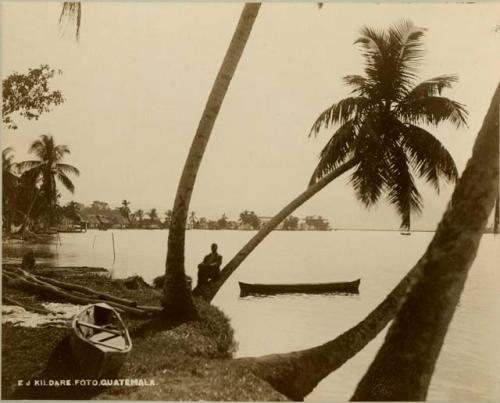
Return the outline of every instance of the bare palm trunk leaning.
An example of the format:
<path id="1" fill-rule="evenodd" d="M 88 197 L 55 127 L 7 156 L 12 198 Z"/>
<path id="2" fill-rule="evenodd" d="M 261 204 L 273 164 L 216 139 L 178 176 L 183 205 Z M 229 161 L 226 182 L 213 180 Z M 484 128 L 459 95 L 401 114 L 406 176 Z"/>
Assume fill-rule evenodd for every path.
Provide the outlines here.
<path id="1" fill-rule="evenodd" d="M 375 205 L 383 193 L 387 193 L 388 201 L 393 204 L 402 220 L 401 229 L 410 229 L 412 213 L 421 211 L 423 205 L 421 196 L 415 184 L 414 175 L 423 178 L 439 190 L 439 180 L 455 181 L 458 175 L 453 159 L 447 150 L 432 134 L 414 123 L 437 125 L 443 121 L 448 121 L 458 128 L 466 124 L 467 112 L 465 106 L 441 95 L 442 90 L 450 87 L 459 79 L 455 76 L 447 75 L 438 76 L 415 85 L 415 67 L 422 59 L 422 37 L 425 31 L 409 21 L 404 21 L 382 32 L 365 27 L 361 30 L 361 36 L 355 43 L 361 45 L 365 63 L 365 76 L 353 75 L 344 77 L 344 82 L 351 87 L 351 95 L 334 104 L 321 113 L 312 126 L 310 135 L 315 135 L 323 128 L 338 127 L 321 152 L 319 161 L 311 179 L 309 188 L 279 213 L 260 231 L 247 244 L 223 270 L 219 281 L 196 290 L 196 294 L 211 300 L 220 286 L 256 246 L 283 220 L 304 202 L 337 176 L 350 168 L 355 168 L 350 180 L 357 198 L 367 207 Z"/>
<path id="2" fill-rule="evenodd" d="M 317 385 L 320 381 L 342 365 L 360 351 L 372 340 L 377 336 L 394 317 L 405 300 L 408 290 L 418 282 L 423 273 L 423 268 L 428 266 L 429 257 L 427 252 L 382 302 L 363 320 L 347 331 L 330 341 L 322 345 L 308 349 L 284 354 L 275 354 L 254 358 L 242 358 L 237 361 L 239 365 L 249 366 L 257 376 L 267 381 L 277 390 L 293 400 L 303 400 Z M 460 187 L 461 197 L 468 197 L 467 193 L 474 182 L 480 182 L 475 175 L 464 174 Z M 432 243 L 443 249 L 443 242 L 447 242 L 449 234 L 443 233 L 443 227 L 441 224 Z M 489 124 L 486 129 L 490 135 L 496 131 L 498 137 L 498 109 L 496 118 L 490 116 L 488 120 Z M 497 151 L 496 164 L 496 179 L 488 180 L 489 184 L 495 180 L 498 188 L 498 138 L 496 147 L 490 143 L 490 147 Z M 400 366 L 393 366 L 390 356 L 386 364 L 391 367 L 396 377 L 399 371 Z M 447 252 L 441 249 L 441 258 L 445 260 L 444 264 L 449 264 Z M 482 150 L 474 154 L 473 164 L 478 164 Z M 474 211 L 470 206 L 471 201 L 468 206 L 464 207 L 467 215 Z M 432 305 L 421 314 L 426 315 L 432 311 Z M 406 400 L 401 396 L 392 396 L 397 400 Z M 387 396 L 381 396 L 381 400 L 392 400 Z M 370 400 L 369 396 L 365 396 L 360 400 Z M 421 294 L 420 301 L 426 300 Z M 475 197 L 477 193 L 472 193 L 470 197 Z M 495 175 L 490 172 L 489 179 Z M 461 210 L 457 218 L 465 211 Z M 464 222 L 461 228 L 468 225 Z M 498 90 L 496 102 L 498 106 Z M 455 248 L 460 250 L 461 245 Z M 482 214 L 488 216 L 483 210 Z"/>
<path id="3" fill-rule="evenodd" d="M 352 398 L 357 401 L 386 401 L 391 400 L 408 401 L 425 400 L 434 369 L 450 323 L 464 286 L 468 272 L 473 262 L 488 219 L 494 206 L 499 188 L 499 128 L 500 84 L 496 91 L 475 143 L 472 156 L 453 193 L 452 198 L 433 239 L 422 259 L 422 275 L 409 292 L 392 325 L 383 344 L 367 372 L 361 380 Z"/>
<path id="4" fill-rule="evenodd" d="M 245 245 L 225 266 L 221 271 L 217 280 L 205 283 L 193 290 L 193 295 L 201 297 L 207 301 L 211 301 L 224 283 L 239 266 L 258 245 L 283 221 L 299 207 L 335 179 L 355 166 L 359 162 L 355 159 L 351 159 L 325 176 L 320 180 L 310 186 L 303 192 L 280 211 L 249 240 Z"/>
<path id="5" fill-rule="evenodd" d="M 169 232 L 164 288 L 162 303 L 166 315 L 184 320 L 197 318 L 197 314 L 190 292 L 187 287 L 185 278 L 184 257 L 186 223 L 192 193 L 199 167 L 211 133 L 226 93 L 248 39 L 260 7 L 260 3 L 247 3 L 244 7 L 235 31 L 209 96 L 190 149 L 179 183 L 174 203 L 171 226 Z"/>

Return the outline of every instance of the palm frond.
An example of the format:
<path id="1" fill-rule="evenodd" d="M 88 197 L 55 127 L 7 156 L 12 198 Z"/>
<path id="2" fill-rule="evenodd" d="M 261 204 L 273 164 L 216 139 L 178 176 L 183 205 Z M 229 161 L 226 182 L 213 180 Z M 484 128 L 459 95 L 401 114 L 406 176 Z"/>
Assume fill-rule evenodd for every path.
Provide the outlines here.
<path id="1" fill-rule="evenodd" d="M 412 21 L 404 20 L 399 23 L 392 26 L 389 30 L 389 38 L 391 53 L 392 64 L 395 70 L 394 75 L 394 89 L 397 94 L 396 98 L 401 99 L 408 91 L 417 77 L 416 70 L 422 59 L 424 53 L 422 39 L 425 29 L 416 27 Z"/>
<path id="2" fill-rule="evenodd" d="M 70 174 L 77 176 L 81 175 L 80 174 L 80 171 L 75 167 L 71 165 L 63 163 L 59 163 L 55 164 L 55 169 L 56 171 L 64 173 L 65 175 Z"/>
<path id="3" fill-rule="evenodd" d="M 41 159 L 43 159 L 44 158 L 45 148 L 43 143 L 41 139 L 36 139 L 31 145 L 28 151 L 30 154 L 34 154 Z"/>
<path id="4" fill-rule="evenodd" d="M 9 147 L 6 147 L 2 152 L 2 168 L 3 172 L 8 172 L 12 173 L 18 168 L 18 164 L 14 162 L 14 152 L 13 148 Z"/>
<path id="5" fill-rule="evenodd" d="M 368 96 L 371 92 L 372 86 L 373 88 L 373 83 L 367 78 L 360 75 L 348 75 L 343 78 L 344 84 L 349 85 L 347 86 L 353 87 L 352 93 L 354 93 L 363 96 Z"/>
<path id="6" fill-rule="evenodd" d="M 404 122 L 415 124 L 425 124 L 437 126 L 440 122 L 448 121 L 456 127 L 467 126 L 467 119 L 468 113 L 466 107 L 462 104 L 445 97 L 435 96 L 426 96 L 415 99 L 410 99 L 399 104 L 397 108 L 397 113 Z"/>
<path id="7" fill-rule="evenodd" d="M 13 157 L 14 149 L 11 147 L 7 147 L 2 150 L 2 154 L 3 160 L 11 160 Z"/>
<path id="8" fill-rule="evenodd" d="M 379 161 L 373 164 L 366 160 L 361 159 L 355 170 L 351 176 L 350 181 L 354 188 L 357 199 L 362 202 L 364 206 L 369 207 L 375 204 L 379 199 L 385 187 L 385 178 L 384 180 L 383 170 Z"/>
<path id="9" fill-rule="evenodd" d="M 364 125 L 360 128 L 354 147 L 354 157 L 360 161 L 355 170 L 351 176 L 350 181 L 354 188 L 356 197 L 367 207 L 369 207 L 378 201 L 385 187 L 386 181 L 384 163 L 385 146 L 377 135 L 371 120 L 367 120 Z"/>
<path id="10" fill-rule="evenodd" d="M 448 182 L 455 182 L 458 178 L 458 172 L 454 160 L 448 151 L 439 140 L 426 130 L 414 125 L 404 126 L 402 134 L 401 144 L 409 158 L 410 163 L 413 168 L 419 177 L 425 178 L 427 182 L 431 183 L 439 194 L 439 180 L 443 179 Z"/>
<path id="11" fill-rule="evenodd" d="M 392 26 L 389 30 L 389 39 L 394 45 L 395 49 L 398 49 L 397 60 L 399 60 L 401 65 L 408 67 L 413 66 L 421 61 L 423 54 L 423 47 L 422 38 L 426 30 L 418 27 L 412 22 L 408 20 L 404 20 Z"/>
<path id="12" fill-rule="evenodd" d="M 310 131 L 309 136 L 316 134 L 320 131 L 322 127 L 327 128 L 331 125 L 338 123 L 344 124 L 350 120 L 356 120 L 356 115 L 361 115 L 369 104 L 369 99 L 364 97 L 359 96 L 357 97 L 348 97 L 331 106 L 321 113 L 314 123 Z"/>
<path id="13" fill-rule="evenodd" d="M 454 83 L 458 82 L 458 76 L 454 75 L 442 75 L 424 81 L 415 86 L 406 96 L 404 101 L 409 101 L 419 99 L 423 97 L 428 97 L 432 96 L 441 95 L 443 89 L 447 88 L 451 88 Z"/>
<path id="14" fill-rule="evenodd" d="M 77 1 L 73 2 L 64 2 L 59 19 L 59 25 L 64 28 L 63 25 L 67 25 L 69 23 L 76 23 L 76 39 L 78 40 L 80 35 L 81 17 L 81 2 Z"/>
<path id="15" fill-rule="evenodd" d="M 387 169 L 386 178 L 388 190 L 387 200 L 396 207 L 398 213 L 402 219 L 401 228 L 406 230 L 410 229 L 411 221 L 411 213 L 414 212 L 420 213 L 422 209 L 422 199 L 414 182 L 405 153 L 401 148 L 396 145 L 391 150 L 386 153 L 386 164 Z"/>
<path id="16" fill-rule="evenodd" d="M 67 190 L 68 190 L 72 193 L 74 193 L 75 188 L 74 185 L 70 179 L 62 172 L 58 172 L 56 175 L 59 180 Z"/>
<path id="17" fill-rule="evenodd" d="M 23 173 L 35 169 L 40 169 L 43 164 L 41 161 L 35 160 L 29 160 L 27 161 L 23 161 L 18 163 L 18 167 L 19 171 Z"/>
<path id="18" fill-rule="evenodd" d="M 353 120 L 347 122 L 338 129 L 330 139 L 320 153 L 320 159 L 314 171 L 309 183 L 310 186 L 315 183 L 327 174 L 342 164 L 353 151 L 352 146 L 355 140 L 356 132 Z"/>
<path id="19" fill-rule="evenodd" d="M 71 154 L 69 147 L 65 145 L 59 145 L 54 148 L 54 152 L 57 161 L 61 160 L 64 156 L 66 154 Z"/>
<path id="20" fill-rule="evenodd" d="M 363 49 L 369 56 L 382 55 L 384 52 L 387 39 L 387 36 L 384 31 L 375 29 L 364 25 L 360 31 L 361 36 L 352 44 L 360 44 Z"/>

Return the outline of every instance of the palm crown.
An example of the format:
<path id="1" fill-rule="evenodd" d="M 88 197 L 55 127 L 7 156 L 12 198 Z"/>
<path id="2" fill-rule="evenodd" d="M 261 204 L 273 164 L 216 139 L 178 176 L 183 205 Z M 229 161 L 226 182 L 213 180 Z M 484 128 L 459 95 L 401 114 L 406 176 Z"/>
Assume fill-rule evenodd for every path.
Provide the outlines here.
<path id="1" fill-rule="evenodd" d="M 77 176 L 79 175 L 79 170 L 73 166 L 62 162 L 66 154 L 70 154 L 69 148 L 65 145 L 56 145 L 52 136 L 42 135 L 39 139 L 33 142 L 29 150 L 30 153 L 34 153 L 39 159 L 21 162 L 19 166 L 23 174 L 41 182 L 41 188 L 42 194 L 46 197 L 48 202 L 52 204 L 55 203 L 57 197 L 56 178 L 68 190 L 72 193 L 74 192 L 74 185 L 68 175 L 71 174 Z"/>
<path id="2" fill-rule="evenodd" d="M 339 126 L 320 154 L 320 160 L 311 178 L 312 184 L 348 160 L 354 159 L 357 163 L 351 179 L 357 198 L 368 207 L 378 201 L 383 192 L 387 191 L 389 202 L 395 205 L 402 220 L 401 228 L 409 228 L 411 212 L 421 212 L 422 198 L 416 187 L 412 173 L 427 180 L 439 193 L 439 180 L 455 181 L 458 175 L 455 164 L 450 154 L 434 136 L 419 125 L 435 126 L 446 120 L 458 128 L 466 123 L 467 111 L 463 105 L 441 95 L 442 90 L 451 87 L 458 79 L 453 75 L 443 75 L 415 84 L 417 77 L 416 70 L 423 56 L 422 39 L 425 31 L 407 20 L 391 27 L 386 31 L 379 31 L 366 27 L 361 30 L 361 36 L 354 44 L 360 44 L 365 61 L 364 75 L 351 75 L 344 77 L 344 82 L 352 88 L 351 95 L 328 108 L 319 116 L 313 125 L 310 134 L 317 134 L 321 128 L 335 125 Z"/>

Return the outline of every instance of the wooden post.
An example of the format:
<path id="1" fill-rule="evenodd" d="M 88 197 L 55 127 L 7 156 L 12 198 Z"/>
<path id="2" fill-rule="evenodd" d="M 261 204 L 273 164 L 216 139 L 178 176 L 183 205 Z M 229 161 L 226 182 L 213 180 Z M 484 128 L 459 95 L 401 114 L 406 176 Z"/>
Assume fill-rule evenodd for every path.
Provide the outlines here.
<path id="1" fill-rule="evenodd" d="M 116 258 L 115 251 L 115 245 L 114 234 L 112 231 L 111 236 L 112 234 L 112 238 L 113 254 L 113 261 L 114 263 Z"/>

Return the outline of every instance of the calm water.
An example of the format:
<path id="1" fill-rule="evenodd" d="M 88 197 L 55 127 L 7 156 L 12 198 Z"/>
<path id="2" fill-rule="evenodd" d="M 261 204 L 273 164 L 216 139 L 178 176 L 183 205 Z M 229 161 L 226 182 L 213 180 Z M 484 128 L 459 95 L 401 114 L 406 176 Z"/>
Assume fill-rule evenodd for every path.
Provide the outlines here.
<path id="1" fill-rule="evenodd" d="M 326 342 L 354 325 L 368 314 L 398 282 L 423 253 L 433 233 L 414 233 L 410 236 L 402 236 L 397 232 L 336 231 L 332 232 L 274 232 L 263 242 L 228 281 L 214 301 L 231 319 L 239 346 L 237 356 L 253 356 L 290 351 L 314 346 Z M 429 400 L 500 400 L 500 353 L 498 355 L 500 298 L 499 241 L 491 235 L 485 235 L 442 350 L 428 396 Z M 100 266 L 110 269 L 116 278 L 138 274 L 149 280 L 163 273 L 168 231 L 117 230 L 113 231 L 90 231 L 84 234 L 61 234 L 60 242 L 35 247 L 39 260 L 62 266 Z M 322 282 L 352 280 L 361 278 L 360 294 L 355 296 L 325 295 L 310 296 L 298 295 L 286 295 L 271 297 L 239 297 L 238 280 L 252 282 Z M 307 399 L 311 401 L 348 400 L 384 339 L 384 331 L 360 353 L 320 383 Z M 196 277 L 196 265 L 208 251 L 210 243 L 217 242 L 226 262 L 252 236 L 254 232 L 234 231 L 187 231 L 186 270 L 189 275 Z M 20 256 L 19 248 L 10 246 L 4 250 L 4 257 Z M 112 232 L 115 239 L 116 259 L 113 263 Z"/>

